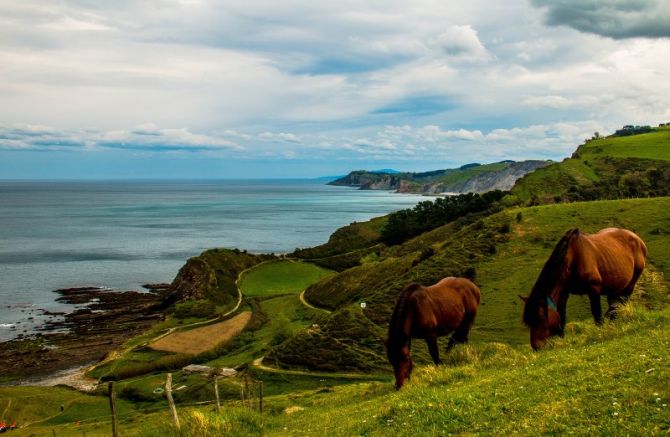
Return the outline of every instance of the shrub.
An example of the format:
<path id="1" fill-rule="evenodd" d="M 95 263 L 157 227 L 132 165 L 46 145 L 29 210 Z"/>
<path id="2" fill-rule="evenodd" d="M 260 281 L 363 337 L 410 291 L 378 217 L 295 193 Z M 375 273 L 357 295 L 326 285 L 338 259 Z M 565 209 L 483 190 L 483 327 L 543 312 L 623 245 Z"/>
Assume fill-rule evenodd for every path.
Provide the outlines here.
<path id="1" fill-rule="evenodd" d="M 184 319 L 193 317 L 202 318 L 206 318 L 213 317 L 216 312 L 216 308 L 214 304 L 208 300 L 196 300 L 194 301 L 189 301 L 182 303 L 176 305 L 174 315 L 175 317 Z"/>

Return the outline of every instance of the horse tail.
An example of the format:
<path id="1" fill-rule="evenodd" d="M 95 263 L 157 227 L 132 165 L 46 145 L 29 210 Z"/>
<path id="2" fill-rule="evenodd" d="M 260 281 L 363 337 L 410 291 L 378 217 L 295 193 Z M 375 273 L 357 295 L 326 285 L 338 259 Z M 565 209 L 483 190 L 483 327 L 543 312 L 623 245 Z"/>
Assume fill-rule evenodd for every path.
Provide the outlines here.
<path id="1" fill-rule="evenodd" d="M 388 338 L 389 343 L 401 341 L 402 342 L 408 339 L 409 333 L 404 332 L 403 327 L 408 316 L 409 306 L 409 299 L 413 293 L 422 288 L 421 284 L 413 283 L 405 287 L 401 292 L 396 302 L 389 325 Z"/>
<path id="2" fill-rule="evenodd" d="M 562 281 L 566 268 L 565 263 L 570 241 L 574 238 L 581 236 L 578 227 L 567 231 L 554 248 L 549 258 L 544 265 L 528 298 L 524 307 L 523 320 L 524 324 L 531 327 L 536 326 L 539 322 L 537 308 L 541 305 L 546 305 L 546 298 L 554 287 Z"/>

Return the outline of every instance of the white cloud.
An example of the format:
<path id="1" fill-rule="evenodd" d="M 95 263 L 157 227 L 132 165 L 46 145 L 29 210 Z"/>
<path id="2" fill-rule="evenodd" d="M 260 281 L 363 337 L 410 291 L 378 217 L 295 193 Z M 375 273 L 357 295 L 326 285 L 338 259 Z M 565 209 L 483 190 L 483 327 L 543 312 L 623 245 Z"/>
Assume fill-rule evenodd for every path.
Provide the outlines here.
<path id="1" fill-rule="evenodd" d="M 176 151 L 303 158 L 385 157 L 412 160 L 448 157 L 468 162 L 467 156 L 564 157 L 593 129 L 604 133 L 625 123 L 652 124 L 670 119 L 670 63 L 668 38 L 601 38 L 606 21 L 587 23 L 591 30 L 575 32 L 579 20 L 601 11 L 610 24 L 625 18 L 636 24 L 625 32 L 640 33 L 641 26 L 667 14 L 660 1 L 588 2 L 581 13 L 577 2 L 565 0 L 556 3 L 496 2 L 477 0 L 456 3 L 427 0 L 372 2 L 328 2 L 249 0 L 244 2 L 210 1 L 83 2 L 78 0 L 21 2 L 6 0 L 0 4 L 0 97 L 1 149 L 90 150 L 103 147 L 124 147 L 158 152 Z M 559 10 L 572 12 L 557 27 L 544 22 Z"/>
<path id="2" fill-rule="evenodd" d="M 185 128 L 177 129 L 160 129 L 152 123 L 146 123 L 129 130 L 101 131 L 95 129 L 59 131 L 51 127 L 27 125 L 18 125 L 10 126 L 0 125 L 0 149 L 9 150 L 63 150 L 76 151 L 102 149 L 129 149 L 153 151 L 192 151 L 219 150 L 238 151 L 243 150 L 242 146 L 226 138 L 194 133 Z"/>
<path id="3" fill-rule="evenodd" d="M 260 134 L 259 137 L 264 140 L 289 142 L 296 143 L 302 142 L 298 135 L 291 133 L 286 133 L 282 132 L 278 133 L 268 132 L 267 131 Z"/>
<path id="4" fill-rule="evenodd" d="M 457 58 L 471 60 L 487 60 L 490 56 L 488 52 L 478 37 L 476 31 L 469 25 L 463 25 L 459 26 L 452 26 L 443 33 L 437 36 L 432 42 L 447 55 Z"/>

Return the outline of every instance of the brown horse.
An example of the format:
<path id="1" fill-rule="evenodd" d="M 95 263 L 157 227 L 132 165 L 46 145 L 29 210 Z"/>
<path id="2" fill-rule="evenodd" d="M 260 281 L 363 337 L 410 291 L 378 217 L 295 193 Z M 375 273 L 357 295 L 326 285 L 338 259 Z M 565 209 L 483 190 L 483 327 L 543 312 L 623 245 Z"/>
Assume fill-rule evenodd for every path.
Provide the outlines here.
<path id="1" fill-rule="evenodd" d="M 614 319 L 617 306 L 626 302 L 633 291 L 636 283 L 644 268 L 647 251 L 645 244 L 637 235 L 628 230 L 616 228 L 606 228 L 593 235 L 581 233 L 576 229 L 569 230 L 557 244 L 541 272 L 528 298 L 521 297 L 525 302 L 523 321 L 530 329 L 530 342 L 534 350 L 543 347 L 550 336 L 563 334 L 566 321 L 566 307 L 569 294 L 588 294 L 592 313 L 596 324 L 600 325 L 603 321 L 600 298 L 602 294 L 607 297 L 609 307 L 606 315 Z"/>
<path id="2" fill-rule="evenodd" d="M 402 291 L 396 303 L 390 323 L 386 345 L 388 359 L 393 366 L 396 380 L 395 388 L 400 389 L 406 379 L 409 379 L 413 367 L 410 352 L 411 338 L 425 338 L 431 356 L 435 364 L 440 364 L 437 337 L 453 333 L 447 347 L 447 352 L 457 343 L 465 343 L 477 312 L 480 300 L 480 289 L 468 279 L 449 277 L 429 287 L 424 287 L 418 284 L 411 284 Z"/>

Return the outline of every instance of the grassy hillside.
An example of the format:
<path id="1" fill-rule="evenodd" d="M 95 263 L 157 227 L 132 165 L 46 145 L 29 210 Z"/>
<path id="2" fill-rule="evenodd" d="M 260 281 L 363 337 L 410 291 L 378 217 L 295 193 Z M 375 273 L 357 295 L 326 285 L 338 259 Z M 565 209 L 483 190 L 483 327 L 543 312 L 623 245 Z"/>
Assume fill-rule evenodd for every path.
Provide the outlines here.
<path id="1" fill-rule="evenodd" d="M 171 424 L 166 405 L 161 403 L 154 408 L 138 410 L 123 399 L 119 400 L 121 436 L 286 435 L 322 436 L 377 435 L 519 434 L 528 435 L 564 434 L 591 435 L 665 435 L 670 429 L 670 364 L 666 358 L 670 345 L 670 309 L 648 310 L 641 292 L 622 312 L 619 320 L 597 327 L 589 322 L 570 322 L 566 338 L 553 340 L 548 348 L 537 354 L 528 348 L 499 343 L 475 344 L 456 347 L 443 366 L 417 366 L 411 380 L 401 391 L 395 391 L 390 380 L 375 382 L 355 382 L 343 380 L 311 380 L 289 375 L 266 375 L 262 378 L 279 378 L 294 389 L 292 393 L 267 392 L 263 416 L 226 395 L 221 414 L 215 414 L 211 405 L 189 406 L 177 399 L 182 431 L 178 433 Z M 34 424 L 11 435 L 74 435 L 109 436 L 111 426 L 105 397 L 84 396 L 71 390 L 17 387 L 0 389 L 0 410 L 4 410 L 10 400 L 9 415 Z M 667 284 L 657 274 L 645 280 L 640 290 L 648 294 L 668 293 Z M 162 379 L 158 378 L 146 384 L 150 387 L 161 385 Z M 177 377 L 177 384 L 194 384 L 190 380 Z M 58 413 L 60 404 L 65 404 L 65 414 Z"/>
<path id="2" fill-rule="evenodd" d="M 670 210 L 670 197 L 609 201 L 583 202 L 509 209 L 469 224 L 466 220 L 450 224 L 403 244 L 381 252 L 379 259 L 325 279 L 308 288 L 305 295 L 310 302 L 336 310 L 330 317 L 341 321 L 331 326 L 350 326 L 346 329 L 328 329 L 317 334 L 302 332 L 270 353 L 280 365 L 326 370 L 329 365 L 316 357 L 338 353 L 338 364 L 350 369 L 371 370 L 385 366 L 383 350 L 369 344 L 381 345 L 396 296 L 405 285 L 412 282 L 431 284 L 446 276 L 470 276 L 482 289 L 482 305 L 470 339 L 475 345 L 493 341 L 511 344 L 527 344 L 528 334 L 520 319 L 521 302 L 516 295 L 528 293 L 555 244 L 568 228 L 578 227 L 585 232 L 595 232 L 604 227 L 619 226 L 635 230 L 647 242 L 649 250 L 649 271 L 670 275 L 670 217 L 658 212 Z M 569 321 L 590 318 L 587 299 L 575 296 L 570 299 L 568 310 Z M 366 327 L 359 343 L 348 334 L 354 327 Z M 420 363 L 425 357 L 425 346 L 420 342 L 415 342 Z M 352 317 L 351 312 L 361 302 L 366 302 L 366 308 Z M 357 350 L 366 348 L 368 353 L 362 356 Z M 652 293 L 650 299 L 655 302 L 660 298 Z"/>
<path id="3" fill-rule="evenodd" d="M 540 353 L 499 343 L 457 347 L 444 367 L 427 366 L 417 368 L 410 383 L 397 393 L 390 382 L 368 382 L 338 386 L 325 390 L 308 390 L 288 396 L 283 395 L 268 397 L 266 415 L 262 415 L 230 403 L 219 416 L 207 408 L 194 408 L 181 413 L 185 431 L 178 433 L 167 423 L 154 419 L 138 431 L 147 436 L 246 435 L 305 435 L 309 436 L 390 435 L 508 434 L 539 435 L 664 435 L 670 430 L 670 364 L 667 359 L 667 351 L 670 346 L 670 310 L 647 310 L 639 299 L 625 308 L 619 321 L 598 328 L 587 322 L 572 322 L 568 327 L 570 336 L 555 341 Z"/>
<path id="4" fill-rule="evenodd" d="M 614 158 L 635 158 L 670 161 L 670 128 L 666 127 L 659 127 L 648 133 L 629 136 L 611 136 L 589 141 L 581 147 L 578 152 L 581 159 L 587 160 L 599 157 L 606 156 Z"/>
<path id="5" fill-rule="evenodd" d="M 629 136 L 612 136 L 590 140 L 579 147 L 572 157 L 560 162 L 537 170 L 522 177 L 512 189 L 512 195 L 507 199 L 509 203 L 535 204 L 560 202 L 565 201 L 606 199 L 670 195 L 670 130 L 666 127 L 658 127 L 648 133 Z"/>
<path id="6" fill-rule="evenodd" d="M 375 250 L 381 235 L 381 231 L 387 222 L 387 216 L 375 218 L 364 222 L 354 222 L 335 231 L 330 237 L 327 243 L 311 248 L 297 249 L 290 255 L 333 270 L 341 271 L 359 264 L 360 259 Z"/>

